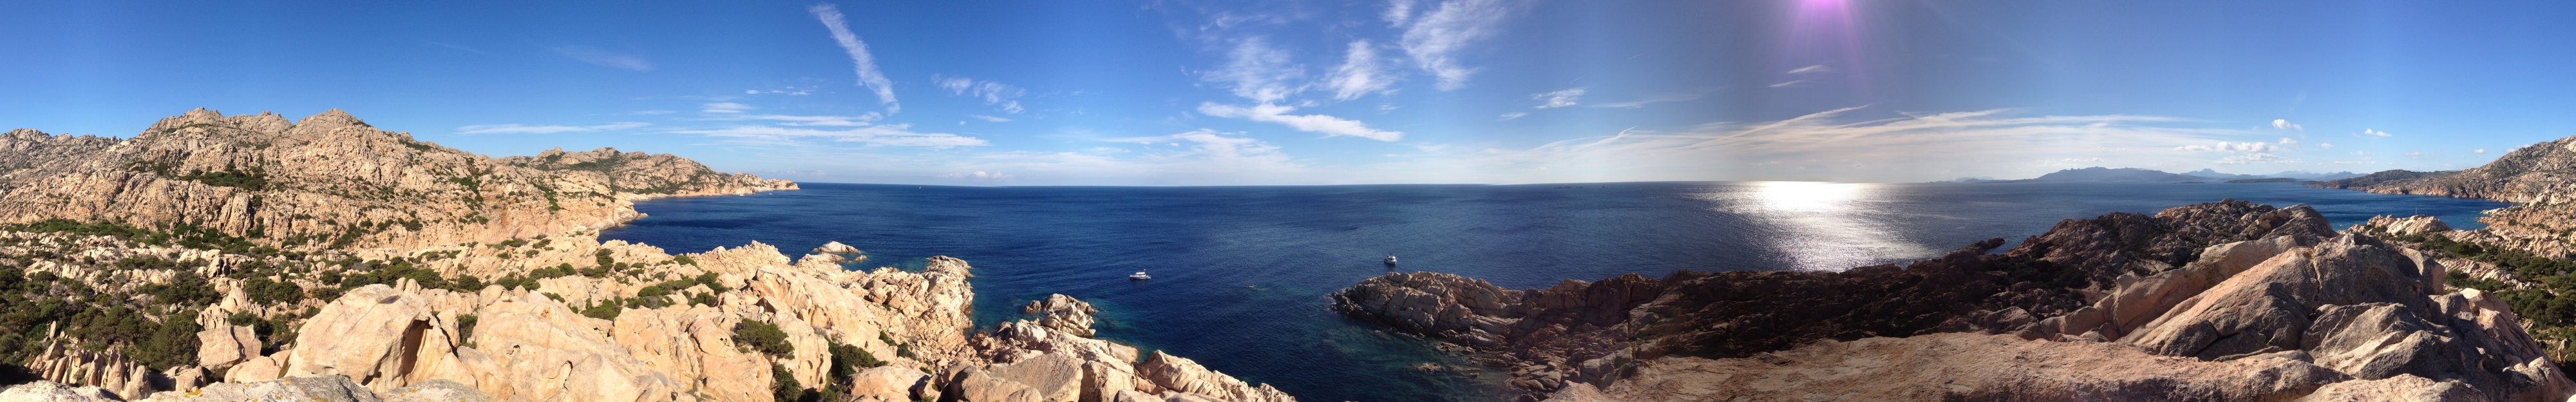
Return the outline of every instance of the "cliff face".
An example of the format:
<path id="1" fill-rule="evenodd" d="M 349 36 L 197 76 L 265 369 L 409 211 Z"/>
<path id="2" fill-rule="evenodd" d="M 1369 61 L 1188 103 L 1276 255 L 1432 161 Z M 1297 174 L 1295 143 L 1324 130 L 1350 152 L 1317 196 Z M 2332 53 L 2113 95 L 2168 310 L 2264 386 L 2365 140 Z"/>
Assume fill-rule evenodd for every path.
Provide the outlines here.
<path id="1" fill-rule="evenodd" d="M 130 139 L 58 136 L 21 128 L 0 138 L 0 223 L 28 223 L 54 219 L 114 222 L 138 227 L 203 229 L 278 248 L 305 249 L 359 246 L 415 246 L 485 242 L 604 227 L 635 216 L 628 201 L 659 196 L 736 194 L 796 188 L 791 182 L 715 172 L 694 162 L 667 155 L 636 155 L 608 149 L 577 153 L 552 152 L 543 157 L 494 159 L 414 140 L 406 133 L 379 130 L 336 109 L 293 122 L 274 114 L 228 116 L 202 109 L 164 119 Z"/>
<path id="2" fill-rule="evenodd" d="M 1 140 L 0 208 L 0 329 L 0 384 L 27 382 L 0 395 L 137 400 L 565 401 L 984 400 L 1079 402 L 1118 400 L 1294 401 L 1277 390 L 1209 370 L 1188 359 L 1090 338 L 1095 307 L 1063 295 L 1027 307 L 1034 317 L 985 333 L 973 328 L 971 268 L 964 260 L 934 256 L 924 270 L 854 270 L 841 263 L 867 260 L 852 246 L 827 247 L 798 259 L 760 242 L 690 254 L 596 237 L 596 229 L 634 217 L 630 201 L 656 197 L 735 194 L 795 188 L 795 183 L 717 172 L 681 157 L 601 150 L 494 159 L 447 149 L 367 126 L 336 111 L 290 123 L 275 115 L 225 116 L 203 110 L 165 120 L 132 140 L 55 136 L 19 129 Z"/>
<path id="3" fill-rule="evenodd" d="M 1906 266 L 1863 267 L 1841 272 L 1681 272 L 1657 281 L 1632 275 L 1591 283 L 1569 281 L 1547 289 L 1504 290 L 1476 280 L 1435 273 L 1389 274 L 1336 293 L 1336 311 L 1469 346 L 1514 369 L 1513 387 L 1572 400 L 1608 395 L 1617 400 L 1710 400 L 1741 396 L 1874 395 L 1984 399 L 2008 395 L 2125 395 L 2129 399 L 2287 400 L 2358 379 L 2419 391 L 2440 388 L 2505 400 L 2556 400 L 2576 391 L 2500 298 L 2474 290 L 2449 292 L 2440 258 L 2363 235 L 2331 232 L 2324 219 L 2305 207 L 2281 209 L 2233 201 L 2169 209 L 2152 217 L 2124 213 L 2066 222 L 2006 253 L 1990 254 L 1998 239 Z M 2098 372 L 2049 374 L 2070 365 Z M 2162 361 L 2153 356 L 2185 357 L 2197 362 Z M 1962 332 L 2013 336 L 1931 335 Z M 2170 378 L 2144 383 L 2122 378 Z"/>

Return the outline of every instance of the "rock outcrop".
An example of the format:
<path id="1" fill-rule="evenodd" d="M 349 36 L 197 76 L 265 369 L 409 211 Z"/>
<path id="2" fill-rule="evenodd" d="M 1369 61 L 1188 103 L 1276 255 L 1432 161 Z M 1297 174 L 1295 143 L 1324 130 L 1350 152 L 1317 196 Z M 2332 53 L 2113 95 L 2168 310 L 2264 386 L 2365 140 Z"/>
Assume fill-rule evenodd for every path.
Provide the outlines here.
<path id="1" fill-rule="evenodd" d="M 2473 393 L 2483 400 L 2558 400 L 2576 391 L 2499 298 L 2477 291 L 2447 289 L 2442 257 L 2362 235 L 2333 232 L 2320 215 L 2304 207 L 2278 209 L 2232 201 L 2171 209 L 2152 217 L 2124 214 L 2064 223 L 2006 253 L 1987 253 L 2001 242 L 1994 240 L 1904 267 L 1863 267 L 1836 273 L 1778 272 L 1677 273 L 1659 281 L 1630 275 L 1592 283 L 1570 281 L 1548 289 L 1508 290 L 1443 273 L 1403 273 L 1374 278 L 1335 294 L 1337 311 L 1508 358 L 1485 360 L 1513 368 L 1515 389 L 1571 400 L 1604 396 L 1621 400 L 1796 399 L 1798 395 L 1893 396 L 1949 395 L 1969 399 L 2102 395 L 2123 399 L 2287 400 L 2348 380 L 2370 382 L 2331 388 L 2338 395 Z M 2102 373 L 2056 373 L 2055 359 L 2083 355 Z M 1888 353 L 1929 360 L 1893 363 Z M 2180 382 L 2142 383 L 2160 375 Z"/>
<path id="2" fill-rule="evenodd" d="M 293 122 L 274 114 L 225 116 L 202 108 L 159 122 L 128 139 L 57 135 L 22 129 L 0 134 L 0 223 L 24 223 L 55 219 L 117 222 L 139 227 L 186 225 L 281 248 L 369 245 L 414 247 L 504 240 L 606 227 L 635 217 L 629 201 L 653 197 L 732 194 L 796 188 L 793 183 L 718 172 L 674 156 L 622 153 L 611 149 L 495 159 L 419 141 L 404 133 L 380 130 L 336 109 Z"/>
<path id="3" fill-rule="evenodd" d="M 0 390 L 0 402 L 109 402 L 118 401 L 113 394 L 98 387 L 92 386 L 73 387 L 50 381 L 37 381 L 23 384 L 12 385 Z"/>
<path id="4" fill-rule="evenodd" d="M 1552 401 L 1626 401 L 1630 402 L 1744 400 L 2000 400 L 2033 401 L 2068 400 L 2134 401 L 2183 400 L 2228 401 L 2284 401 L 2297 399 L 2323 386 L 2348 381 L 2351 377 L 2305 361 L 2294 352 L 2256 356 L 2221 362 L 2155 356 L 2125 346 L 2104 343 L 2032 341 L 2010 336 L 1949 333 L 1902 338 L 1877 337 L 1845 342 L 1825 340 L 1797 348 L 1741 358 L 1666 357 L 1636 363 L 1633 376 L 1602 387 L 1587 383 L 1573 384 L 1550 395 Z"/>

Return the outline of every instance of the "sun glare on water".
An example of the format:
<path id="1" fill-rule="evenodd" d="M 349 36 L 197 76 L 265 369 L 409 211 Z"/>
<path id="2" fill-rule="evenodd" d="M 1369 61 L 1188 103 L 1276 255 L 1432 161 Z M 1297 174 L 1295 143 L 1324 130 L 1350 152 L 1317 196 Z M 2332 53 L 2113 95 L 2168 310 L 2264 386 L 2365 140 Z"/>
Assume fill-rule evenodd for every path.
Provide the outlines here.
<path id="1" fill-rule="evenodd" d="M 1715 211 L 1742 216 L 1764 227 L 1764 240 L 1772 249 L 1780 251 L 1792 269 L 1809 271 L 1836 271 L 1898 259 L 1921 258 L 1934 251 L 1908 242 L 1892 233 L 1872 205 L 1885 201 L 1878 184 L 1860 183 L 1791 182 L 1754 182 L 1721 186 L 1701 197 L 1717 204 Z"/>

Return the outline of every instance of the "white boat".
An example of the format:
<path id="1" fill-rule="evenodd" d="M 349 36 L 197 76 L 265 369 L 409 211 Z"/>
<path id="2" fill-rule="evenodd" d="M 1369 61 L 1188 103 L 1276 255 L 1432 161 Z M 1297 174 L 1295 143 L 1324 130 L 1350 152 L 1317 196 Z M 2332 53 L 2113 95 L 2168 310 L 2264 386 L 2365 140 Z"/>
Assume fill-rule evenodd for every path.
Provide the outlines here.
<path id="1" fill-rule="evenodd" d="M 1152 278 L 1145 271 L 1140 271 L 1130 275 L 1128 278 L 1134 280 L 1147 280 Z"/>
<path id="2" fill-rule="evenodd" d="M 1384 263 L 1388 265 L 1394 265 L 1398 263 L 1397 256 L 1389 255 L 1384 258 Z"/>

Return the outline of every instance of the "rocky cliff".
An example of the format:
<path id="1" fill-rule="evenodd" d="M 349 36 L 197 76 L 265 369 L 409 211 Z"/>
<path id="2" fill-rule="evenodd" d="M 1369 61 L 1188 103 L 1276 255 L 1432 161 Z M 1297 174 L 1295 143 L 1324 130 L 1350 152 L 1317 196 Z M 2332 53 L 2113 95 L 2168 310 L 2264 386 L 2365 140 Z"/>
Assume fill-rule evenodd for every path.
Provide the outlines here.
<path id="1" fill-rule="evenodd" d="M 408 133 L 380 130 L 337 109 L 291 122 L 275 114 L 225 116 L 203 108 L 161 120 L 133 137 L 122 139 L 48 134 L 23 128 L 0 135 L 0 223 L 29 223 L 60 219 L 79 223 L 104 222 L 175 231 L 201 231 L 243 239 L 249 244 L 285 249 L 337 248 L 351 246 L 417 246 L 501 241 L 538 235 L 601 228 L 635 217 L 628 201 L 652 197 L 733 194 L 796 188 L 794 183 L 719 172 L 671 155 L 638 155 L 606 149 L 577 153 L 549 152 L 538 157 L 490 158 L 415 140 Z"/>
<path id="2" fill-rule="evenodd" d="M 629 202 L 653 197 L 738 194 L 796 187 L 793 183 L 715 172 L 687 159 L 604 150 L 494 159 L 456 151 L 373 128 L 336 111 L 290 123 L 275 115 L 225 116 L 203 110 L 168 119 L 132 139 L 56 136 L 20 129 L 1 140 L 0 170 L 0 242 L 0 348 L 0 383 L 28 383 L 0 393 L 0 398 L 227 401 L 272 400 L 774 401 L 1002 401 L 1205 400 L 1294 401 L 1282 392 L 1203 368 L 1190 360 L 1089 338 L 1094 307 L 1063 295 L 1027 307 L 1031 318 L 979 333 L 972 318 L 972 267 L 962 260 L 935 256 L 923 270 L 849 268 L 866 257 L 845 244 L 796 259 L 760 242 L 690 254 L 596 237 L 598 229 L 636 216 Z"/>
<path id="3" fill-rule="evenodd" d="M 2480 291 L 2448 289 L 2442 257 L 2360 233 L 2334 233 L 2321 216 L 2303 206 L 2278 209 L 2234 201 L 2169 209 L 2152 217 L 2117 213 L 2090 220 L 2069 220 L 2007 252 L 1991 254 L 1999 238 L 1906 266 L 1861 267 L 1841 272 L 1680 272 L 1659 280 L 1632 275 L 1595 282 L 1568 281 L 1547 289 L 1505 290 L 1471 279 L 1436 273 L 1389 274 L 1334 294 L 1337 311 L 1468 346 L 1513 370 L 1515 388 L 1568 400 L 1604 397 L 1625 400 L 1799 399 L 1799 395 L 1899 399 L 2062 399 L 2048 396 L 2098 395 L 2117 400 L 2278 400 L 2361 391 L 2449 393 L 2502 400 L 2560 400 L 2576 390 L 2500 298 Z"/>

